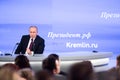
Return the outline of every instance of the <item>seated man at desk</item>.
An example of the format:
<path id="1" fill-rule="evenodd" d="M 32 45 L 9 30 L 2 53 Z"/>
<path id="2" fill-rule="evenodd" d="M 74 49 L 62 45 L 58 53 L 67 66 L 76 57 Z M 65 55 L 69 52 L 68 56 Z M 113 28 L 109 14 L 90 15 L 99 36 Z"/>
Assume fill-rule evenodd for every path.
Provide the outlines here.
<path id="1" fill-rule="evenodd" d="M 15 52 L 15 54 L 23 54 L 28 55 L 41 54 L 43 53 L 45 45 L 45 42 L 43 38 L 41 38 L 38 34 L 37 36 L 38 30 L 39 29 L 35 26 L 30 26 L 29 29 L 29 35 L 23 35 L 19 44 Z"/>

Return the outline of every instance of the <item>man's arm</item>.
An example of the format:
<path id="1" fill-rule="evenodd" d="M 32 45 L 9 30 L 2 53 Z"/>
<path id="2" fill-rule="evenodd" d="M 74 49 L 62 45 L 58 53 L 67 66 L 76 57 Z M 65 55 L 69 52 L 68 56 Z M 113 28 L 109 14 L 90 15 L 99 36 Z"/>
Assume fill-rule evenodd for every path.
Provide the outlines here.
<path id="1" fill-rule="evenodd" d="M 34 49 L 35 47 L 34 52 L 36 54 L 43 54 L 43 53 L 45 46 L 45 40 L 41 38 L 40 38 L 35 42 L 35 45 Z M 37 41 L 38 41 L 38 42 L 37 43 Z"/>

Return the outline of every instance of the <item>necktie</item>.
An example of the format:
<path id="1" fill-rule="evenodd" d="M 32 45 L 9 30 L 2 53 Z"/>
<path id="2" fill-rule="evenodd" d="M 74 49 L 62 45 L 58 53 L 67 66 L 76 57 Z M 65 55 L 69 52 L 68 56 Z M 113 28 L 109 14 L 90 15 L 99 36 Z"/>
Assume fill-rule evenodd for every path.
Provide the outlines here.
<path id="1" fill-rule="evenodd" d="M 33 47 L 34 43 L 32 38 L 31 41 L 29 48 L 32 52 L 33 51 Z"/>

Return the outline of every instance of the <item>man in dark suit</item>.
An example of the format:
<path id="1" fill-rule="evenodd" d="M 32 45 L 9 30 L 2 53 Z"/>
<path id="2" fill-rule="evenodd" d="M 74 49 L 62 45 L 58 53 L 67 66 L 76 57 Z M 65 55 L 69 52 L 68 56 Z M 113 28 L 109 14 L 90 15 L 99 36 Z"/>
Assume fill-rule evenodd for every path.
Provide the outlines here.
<path id="1" fill-rule="evenodd" d="M 21 39 L 20 43 L 17 48 L 15 52 L 15 54 L 21 54 L 19 53 L 27 55 L 41 54 L 43 53 L 45 45 L 45 42 L 43 38 L 41 38 L 38 34 L 37 36 L 38 30 L 39 29 L 35 26 L 30 26 L 29 31 L 29 35 L 23 35 Z"/>

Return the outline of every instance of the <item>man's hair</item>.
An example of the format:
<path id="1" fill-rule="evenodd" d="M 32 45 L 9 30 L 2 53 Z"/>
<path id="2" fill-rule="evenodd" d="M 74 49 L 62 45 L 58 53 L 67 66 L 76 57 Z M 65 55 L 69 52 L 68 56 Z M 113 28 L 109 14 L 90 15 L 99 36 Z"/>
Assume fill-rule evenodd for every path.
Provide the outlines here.
<path id="1" fill-rule="evenodd" d="M 59 56 L 57 54 L 53 53 L 47 56 L 49 57 L 53 57 L 57 60 L 59 60 Z"/>
<path id="2" fill-rule="evenodd" d="M 70 67 L 69 74 L 69 80 L 93 80 L 93 70 L 92 63 L 89 61 L 82 61 L 84 62 L 79 62 L 74 64 Z"/>
<path id="3" fill-rule="evenodd" d="M 117 57 L 117 61 L 118 59 L 120 62 L 120 55 L 118 55 Z"/>
<path id="4" fill-rule="evenodd" d="M 20 55 L 16 56 L 15 60 L 14 60 L 16 65 L 21 69 L 24 68 L 31 68 L 31 66 L 29 62 L 29 58 L 28 60 L 27 56 L 23 55 Z"/>
<path id="5" fill-rule="evenodd" d="M 120 55 L 118 56 L 117 57 L 117 63 L 119 67 L 120 65 Z"/>
<path id="6" fill-rule="evenodd" d="M 42 64 L 42 68 L 46 70 L 47 70 L 53 74 L 53 70 L 57 68 L 56 65 L 56 61 L 59 61 L 59 56 L 57 54 L 53 53 L 49 55 L 48 56 L 48 57 L 43 60 Z"/>
<path id="7" fill-rule="evenodd" d="M 28 68 L 25 68 L 21 69 L 18 71 L 19 75 L 27 80 L 35 80 L 34 77 L 34 71 L 32 69 Z"/>
<path id="8" fill-rule="evenodd" d="M 45 59 L 44 59 L 42 63 L 42 68 L 49 71 L 49 72 L 53 74 L 53 70 L 56 69 L 56 58 L 54 57 L 49 57 Z"/>
<path id="9" fill-rule="evenodd" d="M 2 67 L 6 68 L 4 67 L 11 69 L 13 71 L 18 71 L 19 70 L 19 66 L 15 65 L 17 64 L 9 63 L 7 63 L 3 65 L 2 64 L 1 69 Z"/>
<path id="10" fill-rule="evenodd" d="M 37 71 L 35 75 L 36 79 L 37 80 L 55 80 L 54 77 L 55 76 L 50 75 L 48 71 L 46 70 L 39 70 L 38 73 Z"/>
<path id="11" fill-rule="evenodd" d="M 36 29 L 38 33 L 38 29 L 37 26 L 30 26 L 29 29 L 32 28 L 36 28 Z"/>

